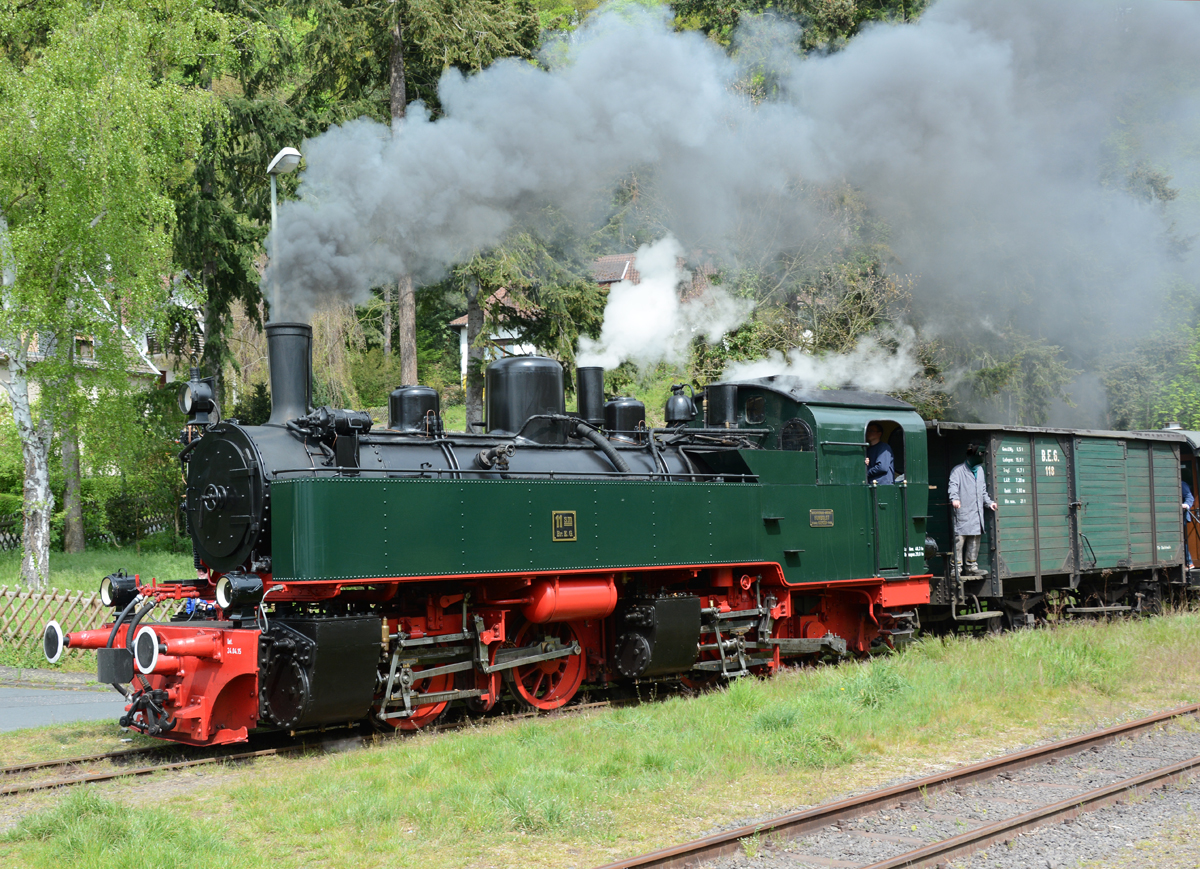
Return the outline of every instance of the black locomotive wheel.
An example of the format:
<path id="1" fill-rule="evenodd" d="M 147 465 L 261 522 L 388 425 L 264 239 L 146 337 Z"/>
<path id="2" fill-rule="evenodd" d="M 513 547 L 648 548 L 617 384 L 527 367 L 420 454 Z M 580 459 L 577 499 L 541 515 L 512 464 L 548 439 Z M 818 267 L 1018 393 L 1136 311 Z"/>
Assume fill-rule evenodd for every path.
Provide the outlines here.
<path id="1" fill-rule="evenodd" d="M 560 708 L 573 698 L 583 679 L 585 667 L 582 654 L 573 654 L 563 657 L 511 669 L 506 677 L 510 689 L 521 703 L 531 708 L 544 711 Z M 556 639 L 563 645 L 569 646 L 578 642 L 578 636 L 568 623 L 541 625 L 527 623 L 518 633 L 515 641 L 517 646 L 528 646 L 542 643 L 550 639 Z"/>

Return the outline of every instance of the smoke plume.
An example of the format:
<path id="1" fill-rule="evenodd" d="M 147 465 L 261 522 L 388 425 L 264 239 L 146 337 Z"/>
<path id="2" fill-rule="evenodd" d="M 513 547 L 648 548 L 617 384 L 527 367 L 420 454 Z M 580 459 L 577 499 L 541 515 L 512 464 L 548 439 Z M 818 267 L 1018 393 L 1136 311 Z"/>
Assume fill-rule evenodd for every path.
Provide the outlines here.
<path id="1" fill-rule="evenodd" d="M 599 11 L 544 70 L 519 61 L 501 61 L 471 78 L 448 72 L 439 86 L 444 116 L 434 120 L 418 104 L 396 129 L 362 120 L 331 129 L 304 145 L 307 164 L 298 199 L 281 208 L 277 271 L 285 298 L 275 319 L 302 319 L 323 296 L 361 301 L 370 289 L 407 271 L 420 284 L 438 279 L 449 265 L 495 243 L 550 204 L 573 219 L 600 221 L 618 180 L 648 166 L 671 233 L 688 250 L 711 250 L 731 266 L 801 247 L 826 230 L 828 188 L 848 183 L 866 199 L 870 219 L 886 223 L 893 268 L 913 276 L 914 314 L 924 334 L 972 333 L 984 320 L 1014 323 L 1086 360 L 1112 341 L 1147 326 L 1168 283 L 1196 279 L 1197 252 L 1185 242 L 1200 231 L 1195 184 L 1199 184 L 1200 4 L 1124 1 L 942 0 L 914 24 L 869 27 L 839 52 L 800 59 L 793 49 L 795 28 L 761 21 L 738 34 L 743 58 L 768 66 L 773 89 L 760 103 L 746 98 L 740 64 L 697 33 L 676 33 L 660 13 Z M 606 360 L 621 356 L 625 329 L 614 324 L 587 352 Z M 1149 172 L 1194 186 L 1173 201 L 1135 180 Z M 661 315 L 647 307 L 631 318 L 625 287 L 610 306 L 627 324 Z"/>
<path id="2" fill-rule="evenodd" d="M 742 323 L 752 308 L 752 303 L 734 298 L 719 288 L 711 287 L 698 297 L 681 300 L 680 288 L 690 283 L 690 274 L 680 266 L 683 251 L 678 241 L 669 236 L 653 244 L 641 247 L 636 253 L 636 265 L 640 279 L 639 284 L 629 280 L 618 282 L 609 290 L 600 337 L 594 340 L 585 336 L 581 338 L 577 360 L 580 365 L 613 368 L 628 360 L 643 368 L 660 362 L 683 362 L 686 358 L 689 344 L 693 338 L 701 335 L 712 344 Z"/>

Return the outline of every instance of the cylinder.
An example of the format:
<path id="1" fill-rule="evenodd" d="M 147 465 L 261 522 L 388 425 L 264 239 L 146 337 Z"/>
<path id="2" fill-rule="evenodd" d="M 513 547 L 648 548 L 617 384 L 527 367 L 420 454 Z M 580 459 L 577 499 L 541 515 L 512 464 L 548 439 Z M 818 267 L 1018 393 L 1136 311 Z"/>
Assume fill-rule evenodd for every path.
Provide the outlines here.
<path id="1" fill-rule="evenodd" d="M 565 404 L 562 366 L 556 361 L 544 356 L 503 357 L 487 366 L 485 378 L 486 400 L 486 426 L 488 431 L 503 434 L 514 434 L 520 431 L 531 416 L 565 413 Z"/>
<path id="2" fill-rule="evenodd" d="M 393 390 L 389 397 L 389 421 L 388 428 L 397 431 L 427 433 L 433 420 L 440 415 L 440 400 L 437 391 L 431 387 L 416 385 L 405 385 Z"/>
<path id="3" fill-rule="evenodd" d="M 604 371 L 602 367 L 594 366 L 576 368 L 577 384 L 577 414 L 584 422 L 598 428 L 604 425 L 604 398 L 603 381 Z"/>
<path id="4" fill-rule="evenodd" d="M 88 649 L 98 649 L 106 646 L 111 632 L 111 628 L 94 629 L 74 632 L 63 634 L 57 622 L 52 622 L 62 639 L 63 648 Z M 119 632 L 117 639 L 118 644 L 123 643 L 124 632 Z M 50 652 L 48 644 L 45 651 Z M 48 624 L 47 631 L 52 630 Z"/>
<path id="5" fill-rule="evenodd" d="M 531 593 L 531 602 L 523 606 L 522 613 L 528 621 L 540 624 L 555 622 L 572 621 L 585 618 L 605 618 L 614 611 L 617 601 L 617 591 L 612 576 L 602 579 L 539 579 L 534 582 Z"/>
<path id="6" fill-rule="evenodd" d="M 272 408 L 268 425 L 282 425 L 288 421 L 308 414 L 311 409 L 312 383 L 312 327 L 301 323 L 271 323 L 266 326 Z"/>
<path id="7" fill-rule="evenodd" d="M 215 658 L 222 649 L 221 635 L 213 633 L 206 633 L 184 638 L 161 638 L 162 643 L 166 646 L 166 654 L 174 656 L 190 656 L 202 658 Z"/>
<path id="8" fill-rule="evenodd" d="M 604 406 L 605 430 L 610 439 L 638 442 L 643 438 L 645 430 L 645 405 L 639 400 L 627 396 L 608 401 Z"/>
<path id="9" fill-rule="evenodd" d="M 706 423 L 708 427 L 719 428 L 736 428 L 738 419 L 737 402 L 737 384 L 712 384 L 706 388 Z"/>

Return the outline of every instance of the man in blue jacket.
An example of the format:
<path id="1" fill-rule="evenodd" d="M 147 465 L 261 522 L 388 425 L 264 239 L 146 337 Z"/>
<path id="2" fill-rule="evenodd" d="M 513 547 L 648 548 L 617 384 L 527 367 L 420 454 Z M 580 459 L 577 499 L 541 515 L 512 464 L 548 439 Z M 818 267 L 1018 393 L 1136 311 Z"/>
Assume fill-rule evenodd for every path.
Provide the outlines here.
<path id="1" fill-rule="evenodd" d="M 895 479 L 893 453 L 891 448 L 886 442 L 882 442 L 882 428 L 879 423 L 871 421 L 866 428 L 866 438 L 868 445 L 866 453 L 867 475 L 868 483 L 874 482 L 881 485 L 894 483 Z"/>
<path id="2" fill-rule="evenodd" d="M 998 504 L 987 492 L 983 463 L 987 448 L 977 444 L 968 445 L 966 461 L 952 468 L 949 479 L 948 494 L 954 513 L 955 557 L 958 575 L 984 575 L 977 562 L 983 525 L 984 509 L 998 510 Z"/>

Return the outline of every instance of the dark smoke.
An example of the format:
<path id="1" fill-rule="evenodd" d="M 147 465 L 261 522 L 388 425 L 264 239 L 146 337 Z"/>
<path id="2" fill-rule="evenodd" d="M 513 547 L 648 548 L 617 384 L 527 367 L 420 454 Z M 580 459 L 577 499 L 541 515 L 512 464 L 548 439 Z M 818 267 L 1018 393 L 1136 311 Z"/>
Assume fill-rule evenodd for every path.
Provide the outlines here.
<path id="1" fill-rule="evenodd" d="M 279 270 L 284 299 L 274 319 L 303 319 L 326 296 L 354 300 L 406 270 L 421 284 L 439 279 L 449 265 L 495 243 L 550 204 L 576 218 L 601 220 L 614 185 L 634 167 L 651 167 L 672 234 L 687 248 L 772 254 L 821 230 L 822 211 L 808 192 L 816 185 L 846 182 L 856 186 L 888 224 L 895 269 L 915 277 L 916 312 L 923 330 L 951 336 L 1015 323 L 1085 359 L 1113 336 L 1134 334 L 1151 320 L 1165 283 L 1180 277 L 1195 283 L 1197 255 L 1178 242 L 1197 233 L 1200 3 L 947 0 L 930 9 L 917 24 L 873 27 L 837 53 L 800 60 L 791 49 L 794 27 L 760 21 L 739 36 L 773 67 L 779 95 L 755 106 L 735 84 L 742 69 L 716 46 L 694 33 L 676 33 L 655 13 L 599 12 L 547 71 L 506 60 L 469 79 L 451 72 L 440 85 L 445 116 L 433 122 L 417 105 L 398 129 L 358 120 L 305 143 L 307 169 L 298 200 L 282 207 Z M 1173 203 L 1149 199 L 1125 182 L 1138 164 L 1161 170 L 1189 188 Z"/>

